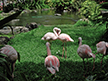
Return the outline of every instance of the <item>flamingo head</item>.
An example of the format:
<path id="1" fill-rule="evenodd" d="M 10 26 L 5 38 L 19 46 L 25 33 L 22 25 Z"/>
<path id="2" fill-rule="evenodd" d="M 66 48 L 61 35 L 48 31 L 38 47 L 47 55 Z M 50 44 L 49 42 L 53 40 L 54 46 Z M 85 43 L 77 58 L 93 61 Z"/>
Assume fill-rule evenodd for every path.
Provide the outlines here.
<path id="1" fill-rule="evenodd" d="M 82 41 L 82 38 L 80 36 L 78 39 L 78 43 L 79 45 Z"/>
<path id="2" fill-rule="evenodd" d="M 51 67 L 47 67 L 47 68 L 49 71 L 50 72 L 53 74 L 57 73 L 56 72 L 55 69 L 54 69 Z"/>
<path id="3" fill-rule="evenodd" d="M 92 56 L 94 58 L 96 58 L 95 54 L 91 53 L 89 53 L 91 57 Z"/>
<path id="4" fill-rule="evenodd" d="M 61 29 L 56 27 L 52 30 L 57 33 L 58 37 L 60 35 L 61 31 Z"/>
<path id="5" fill-rule="evenodd" d="M 50 73 L 55 74 L 57 70 L 58 72 L 59 70 L 59 68 L 57 67 L 47 67 L 47 69 L 48 69 Z"/>
<path id="6" fill-rule="evenodd" d="M 48 42 L 46 42 L 46 46 L 50 46 L 50 43 Z"/>
<path id="7" fill-rule="evenodd" d="M 81 38 L 80 36 L 78 39 L 79 41 L 83 39 Z"/>

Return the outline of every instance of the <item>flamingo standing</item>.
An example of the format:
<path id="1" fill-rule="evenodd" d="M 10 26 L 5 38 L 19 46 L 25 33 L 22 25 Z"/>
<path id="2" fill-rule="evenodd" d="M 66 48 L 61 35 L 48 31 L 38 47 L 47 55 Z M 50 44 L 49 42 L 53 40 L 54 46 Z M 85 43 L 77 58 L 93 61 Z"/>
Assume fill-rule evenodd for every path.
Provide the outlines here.
<path id="1" fill-rule="evenodd" d="M 15 69 L 15 63 L 17 59 L 20 61 L 19 54 L 13 47 L 9 45 L 6 45 L 0 49 L 0 53 L 7 55 L 8 58 L 7 58 L 10 63 L 11 63 L 12 75 L 12 80 L 14 77 L 14 73 L 13 73 Z"/>
<path id="2" fill-rule="evenodd" d="M 45 59 L 45 67 L 53 74 L 57 73 L 56 72 L 56 70 L 59 71 L 60 64 L 59 60 L 56 56 L 52 55 L 51 54 L 50 47 L 50 43 L 48 41 L 46 44 L 47 49 L 47 53 L 48 55 Z"/>
<path id="3" fill-rule="evenodd" d="M 53 29 L 53 32 L 55 33 L 49 32 L 47 33 L 40 39 L 45 40 L 49 42 L 50 42 L 57 39 L 57 38 L 60 33 L 60 31 L 59 33 L 60 29 L 56 27 Z"/>
<path id="4" fill-rule="evenodd" d="M 104 56 L 108 54 L 108 43 L 104 41 L 100 41 L 100 42 L 96 44 L 97 49 L 97 53 L 95 54 L 99 53 L 103 54 L 101 62 L 101 70 L 102 68 L 102 64 Z"/>
<path id="5" fill-rule="evenodd" d="M 65 59 L 67 57 L 67 53 L 66 42 L 70 42 L 68 41 L 73 42 L 75 41 L 67 34 L 63 33 L 59 35 L 58 34 L 58 39 L 62 41 L 63 43 L 63 47 L 62 56 L 63 58 L 64 53 L 64 49 L 65 51 Z M 59 33 L 61 33 L 61 30 L 59 30 Z"/>
<path id="6" fill-rule="evenodd" d="M 87 62 L 88 62 L 88 58 L 92 58 L 91 57 L 95 58 L 95 55 L 93 54 L 91 49 L 88 45 L 84 44 L 82 46 L 82 38 L 80 37 L 78 38 L 79 42 L 78 40 L 79 44 L 79 46 L 77 50 L 78 55 L 83 59 L 84 71 L 85 69 L 85 64 L 84 59 L 87 58 Z M 93 69 L 95 67 L 93 62 Z"/>

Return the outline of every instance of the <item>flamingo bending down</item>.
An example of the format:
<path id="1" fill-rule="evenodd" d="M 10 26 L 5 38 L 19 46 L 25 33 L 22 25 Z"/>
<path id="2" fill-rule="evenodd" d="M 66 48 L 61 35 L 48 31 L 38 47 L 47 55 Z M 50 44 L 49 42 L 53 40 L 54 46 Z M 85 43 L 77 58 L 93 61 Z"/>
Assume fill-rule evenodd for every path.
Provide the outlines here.
<path id="1" fill-rule="evenodd" d="M 65 59 L 67 56 L 67 51 L 66 46 L 66 42 L 70 42 L 68 41 L 73 42 L 75 41 L 67 34 L 63 33 L 59 35 L 58 38 L 60 40 L 63 42 L 63 47 L 62 56 L 63 58 L 64 53 L 64 49 L 65 51 Z M 59 33 L 61 33 L 61 30 L 59 30 Z"/>
<path id="2" fill-rule="evenodd" d="M 60 29 L 56 27 L 53 29 L 53 32 L 55 33 L 49 32 L 47 33 L 40 39 L 48 41 L 49 42 L 50 42 L 57 39 L 57 38 L 60 33 L 59 34 Z"/>
<path id="3" fill-rule="evenodd" d="M 55 74 L 57 69 L 58 72 L 59 70 L 60 64 L 59 60 L 56 56 L 52 55 L 51 56 L 50 46 L 49 48 L 50 44 L 48 41 L 46 44 L 47 49 L 47 53 L 48 55 L 45 59 L 45 67 L 53 74 Z"/>
<path id="4" fill-rule="evenodd" d="M 8 60 L 11 64 L 12 74 L 12 78 L 14 78 L 14 73 L 13 73 L 15 69 L 15 65 L 17 58 L 20 62 L 19 54 L 13 47 L 9 45 L 6 45 L 0 49 L 0 53 L 7 55 L 8 59 L 7 57 Z"/>
<path id="5" fill-rule="evenodd" d="M 78 40 L 79 44 L 79 46 L 77 50 L 78 55 L 83 59 L 84 69 L 85 71 L 85 64 L 84 59 L 87 58 L 87 62 L 88 62 L 88 58 L 92 58 L 91 57 L 95 58 L 95 55 L 93 54 L 91 49 L 88 45 L 84 44 L 82 46 L 82 38 L 80 37 L 78 38 L 79 42 Z M 93 70 L 95 66 L 94 67 L 94 62 L 93 65 Z"/>
<path id="6" fill-rule="evenodd" d="M 104 41 L 102 41 L 96 44 L 97 49 L 97 53 L 95 54 L 99 53 L 103 54 L 101 62 L 101 70 L 102 68 L 102 64 L 104 56 L 108 54 L 108 43 Z"/>

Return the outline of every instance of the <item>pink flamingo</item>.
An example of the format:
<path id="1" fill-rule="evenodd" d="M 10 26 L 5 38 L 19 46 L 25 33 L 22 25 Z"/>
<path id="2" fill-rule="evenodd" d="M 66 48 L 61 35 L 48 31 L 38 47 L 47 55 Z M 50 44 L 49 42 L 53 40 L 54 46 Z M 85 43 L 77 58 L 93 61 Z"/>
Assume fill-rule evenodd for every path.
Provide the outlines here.
<path id="1" fill-rule="evenodd" d="M 49 42 L 50 42 L 57 39 L 57 38 L 60 33 L 60 31 L 59 33 L 60 29 L 56 27 L 53 29 L 53 32 L 55 33 L 49 32 L 47 33 L 40 39 L 45 40 Z"/>
<path id="2" fill-rule="evenodd" d="M 77 50 L 78 55 L 83 59 L 84 71 L 85 69 L 85 64 L 84 59 L 87 58 L 87 64 L 88 62 L 88 58 L 92 58 L 91 57 L 95 58 L 95 55 L 93 54 L 91 49 L 88 45 L 84 44 L 82 46 L 82 38 L 80 37 L 78 38 L 79 42 L 78 40 L 79 44 L 79 46 Z M 93 69 L 95 67 L 93 63 Z"/>
<path id="3" fill-rule="evenodd" d="M 99 53 L 103 54 L 101 62 L 101 70 L 102 68 L 102 64 L 104 56 L 107 55 L 108 51 L 108 43 L 104 41 L 100 41 L 100 42 L 96 44 L 97 49 L 97 53 L 95 54 Z"/>
<path id="4" fill-rule="evenodd" d="M 67 51 L 66 46 L 66 42 L 70 42 L 68 41 L 73 42 L 75 41 L 67 34 L 63 33 L 59 35 L 58 34 L 58 39 L 62 41 L 63 43 L 63 47 L 62 56 L 63 58 L 64 53 L 64 49 L 65 51 L 65 59 L 67 56 Z M 59 30 L 59 33 L 61 33 L 61 30 Z"/>
<path id="5" fill-rule="evenodd" d="M 12 74 L 12 78 L 14 78 L 14 73 L 13 73 L 15 69 L 15 64 L 17 59 L 20 61 L 19 53 L 11 46 L 10 45 L 6 45 L 0 49 L 0 53 L 7 55 L 8 59 L 7 57 L 8 60 L 11 64 Z"/>
<path id="6" fill-rule="evenodd" d="M 58 72 L 59 70 L 60 64 L 59 60 L 56 56 L 52 55 L 51 56 L 50 46 L 49 48 L 50 44 L 48 41 L 46 44 L 47 49 L 47 53 L 48 55 L 45 59 L 45 67 L 53 74 L 55 74 L 57 69 Z"/>

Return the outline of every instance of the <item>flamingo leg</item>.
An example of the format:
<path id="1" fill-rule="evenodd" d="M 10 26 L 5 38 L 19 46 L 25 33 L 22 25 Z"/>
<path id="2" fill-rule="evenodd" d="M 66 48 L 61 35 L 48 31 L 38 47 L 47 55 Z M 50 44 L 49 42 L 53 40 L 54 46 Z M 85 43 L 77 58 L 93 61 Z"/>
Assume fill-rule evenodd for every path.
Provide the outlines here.
<path id="1" fill-rule="evenodd" d="M 85 78 L 85 68 L 86 70 L 85 66 L 85 62 L 83 57 L 83 61 L 84 71 L 84 75 L 83 75 Z"/>
<path id="2" fill-rule="evenodd" d="M 64 48 L 65 50 L 64 46 L 64 42 L 63 45 L 62 57 L 64 56 Z"/>
<path id="3" fill-rule="evenodd" d="M 83 57 L 83 60 L 84 70 L 86 69 L 85 66 L 85 62 Z"/>
<path id="4" fill-rule="evenodd" d="M 14 62 L 11 67 L 12 69 L 12 80 L 14 77 L 14 73 L 13 73 L 15 69 L 15 62 Z"/>
<path id="5" fill-rule="evenodd" d="M 67 53 L 66 42 L 65 45 L 65 58 L 67 58 Z"/>
<path id="6" fill-rule="evenodd" d="M 87 64 L 88 68 L 87 69 L 87 73 L 89 71 L 89 67 L 88 58 L 87 59 Z"/>
<path id="7" fill-rule="evenodd" d="M 103 54 L 101 62 L 101 71 L 102 69 L 102 64 L 104 56 Z"/>
<path id="8" fill-rule="evenodd" d="M 95 67 L 95 58 L 93 58 L 93 67 L 92 71 L 94 71 Z"/>

